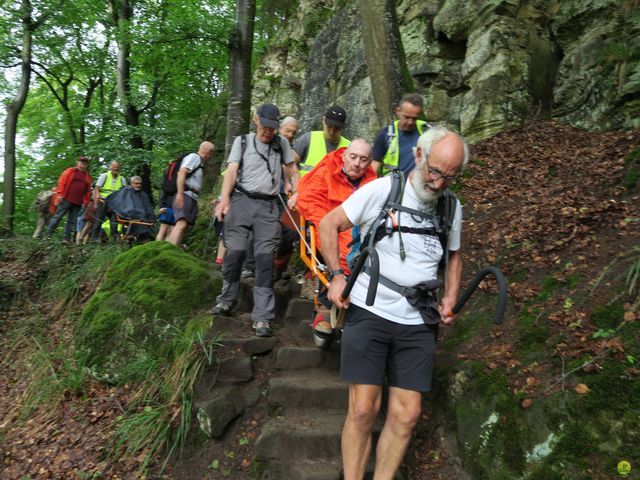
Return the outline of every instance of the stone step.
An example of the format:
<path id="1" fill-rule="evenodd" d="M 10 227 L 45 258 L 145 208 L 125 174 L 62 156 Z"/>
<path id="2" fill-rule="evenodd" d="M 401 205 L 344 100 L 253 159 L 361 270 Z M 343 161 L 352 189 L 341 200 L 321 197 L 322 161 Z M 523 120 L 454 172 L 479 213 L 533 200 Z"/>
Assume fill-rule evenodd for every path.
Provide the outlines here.
<path id="1" fill-rule="evenodd" d="M 266 460 L 284 461 L 294 459 L 339 458 L 341 454 L 340 445 L 341 432 L 346 413 L 342 410 L 287 410 L 286 414 L 269 419 L 264 425 L 256 443 L 256 458 L 261 461 Z"/>
<path id="2" fill-rule="evenodd" d="M 348 404 L 348 383 L 340 380 L 338 372 L 319 369 L 307 370 L 301 371 L 292 371 L 278 377 L 273 377 L 269 380 L 268 399 L 269 405 L 277 407 L 292 408 L 300 407 L 305 408 L 317 407 L 341 410 L 346 412 Z"/>
<path id="3" fill-rule="evenodd" d="M 230 353 L 243 353 L 252 356 L 266 354 L 272 351 L 276 345 L 278 340 L 274 337 L 262 337 L 250 336 L 252 337 L 238 338 L 222 338 L 219 343 L 221 344 L 217 351 L 218 354 L 223 356 Z M 246 334 L 252 334 L 252 330 L 248 330 Z M 246 325 L 250 327 L 251 323 Z"/>
<path id="4" fill-rule="evenodd" d="M 321 367 L 333 370 L 339 369 L 340 363 L 340 352 L 335 349 L 324 351 L 312 346 L 308 347 L 300 347 L 289 346 L 279 348 L 276 355 L 276 368 L 282 370 L 291 370 L 315 368 Z"/>
<path id="5" fill-rule="evenodd" d="M 284 479 L 291 480 L 342 480 L 341 465 L 340 460 L 322 459 L 316 460 L 295 460 L 280 462 L 277 461 L 265 462 L 263 474 L 260 478 L 263 480 L 280 480 Z"/>
<path id="6" fill-rule="evenodd" d="M 293 323 L 295 326 L 301 320 L 308 320 L 311 324 L 313 313 L 313 302 L 310 300 L 298 298 L 291 298 L 288 303 L 286 311 L 284 315 L 284 323 Z"/>

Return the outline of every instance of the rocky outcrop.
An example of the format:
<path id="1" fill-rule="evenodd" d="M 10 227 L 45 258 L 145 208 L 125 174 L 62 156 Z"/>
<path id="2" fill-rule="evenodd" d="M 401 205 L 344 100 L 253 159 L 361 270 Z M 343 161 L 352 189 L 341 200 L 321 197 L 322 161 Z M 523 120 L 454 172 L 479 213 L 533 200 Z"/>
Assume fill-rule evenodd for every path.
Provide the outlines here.
<path id="1" fill-rule="evenodd" d="M 640 8 L 634 0 L 598 0 L 582 1 L 528 0 L 521 2 L 510 0 L 431 0 L 424 2 L 405 0 L 397 2 L 397 13 L 406 61 L 416 89 L 425 97 L 427 120 L 455 127 L 473 142 L 488 137 L 502 130 L 514 127 L 538 116 L 551 117 L 587 129 L 637 128 L 640 124 Z M 324 110 L 333 102 L 342 105 L 350 115 L 346 135 L 371 138 L 381 126 L 375 114 L 371 85 L 376 80 L 369 77 L 363 48 L 361 20 L 357 0 L 336 1 L 302 0 L 295 20 L 287 24 L 275 46 L 265 55 L 254 77 L 254 101 L 274 100 L 286 113 L 300 117 L 303 131 L 316 127 Z"/>

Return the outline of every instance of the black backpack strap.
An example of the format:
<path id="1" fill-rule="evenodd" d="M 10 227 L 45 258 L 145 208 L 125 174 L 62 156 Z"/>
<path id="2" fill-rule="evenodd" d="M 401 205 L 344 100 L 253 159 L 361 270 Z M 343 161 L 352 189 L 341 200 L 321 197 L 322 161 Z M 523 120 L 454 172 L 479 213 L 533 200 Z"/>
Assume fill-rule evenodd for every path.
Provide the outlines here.
<path id="1" fill-rule="evenodd" d="M 386 227 L 384 223 L 390 212 L 391 205 L 396 204 L 400 202 L 403 194 L 405 182 L 405 177 L 402 171 L 397 169 L 395 169 L 390 172 L 391 182 L 391 186 L 389 194 L 383 207 L 374 221 L 365 238 L 362 245 L 368 247 L 373 247 L 377 241 L 378 241 L 386 235 L 391 233 L 391 231 L 386 232 Z"/>
<path id="2" fill-rule="evenodd" d="M 448 262 L 448 239 L 455 215 L 458 200 L 455 194 L 451 190 L 447 189 L 438 200 L 436 207 L 436 215 L 440 223 L 438 237 L 440 241 L 443 252 L 443 254 L 440 266 L 446 270 Z"/>

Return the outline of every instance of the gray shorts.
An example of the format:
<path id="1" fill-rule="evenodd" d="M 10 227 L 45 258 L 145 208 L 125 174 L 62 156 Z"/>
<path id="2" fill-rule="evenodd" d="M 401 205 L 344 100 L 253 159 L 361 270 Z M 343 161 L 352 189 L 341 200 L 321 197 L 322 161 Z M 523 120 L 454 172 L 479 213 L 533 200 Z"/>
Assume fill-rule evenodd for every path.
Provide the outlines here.
<path id="1" fill-rule="evenodd" d="M 198 210 L 198 203 L 190 196 L 185 194 L 183 197 L 184 199 L 183 207 L 178 209 L 175 205 L 175 197 L 173 204 L 173 210 L 174 218 L 176 223 L 182 219 L 186 221 L 190 225 L 194 224 L 197 216 Z"/>
<path id="2" fill-rule="evenodd" d="M 363 308 L 351 304 L 347 311 L 342 338 L 341 353 L 341 379 L 356 384 L 382 385 L 386 375 L 389 386 L 415 391 L 424 392 L 430 391 L 437 330 L 437 325 L 404 325 L 387 320 Z"/>

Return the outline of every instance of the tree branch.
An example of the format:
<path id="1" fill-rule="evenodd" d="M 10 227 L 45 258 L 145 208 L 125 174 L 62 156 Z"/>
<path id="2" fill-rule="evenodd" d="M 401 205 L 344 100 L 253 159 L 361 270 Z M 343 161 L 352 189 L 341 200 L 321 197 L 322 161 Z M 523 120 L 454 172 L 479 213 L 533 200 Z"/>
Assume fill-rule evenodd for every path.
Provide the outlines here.
<path id="1" fill-rule="evenodd" d="M 149 45 L 157 45 L 171 43 L 175 43 L 183 41 L 192 40 L 209 40 L 214 42 L 222 46 L 227 49 L 230 49 L 229 42 L 224 42 L 215 37 L 207 35 L 200 35 L 188 34 L 182 37 L 178 37 L 171 39 L 161 40 L 157 40 L 149 42 Z"/>

